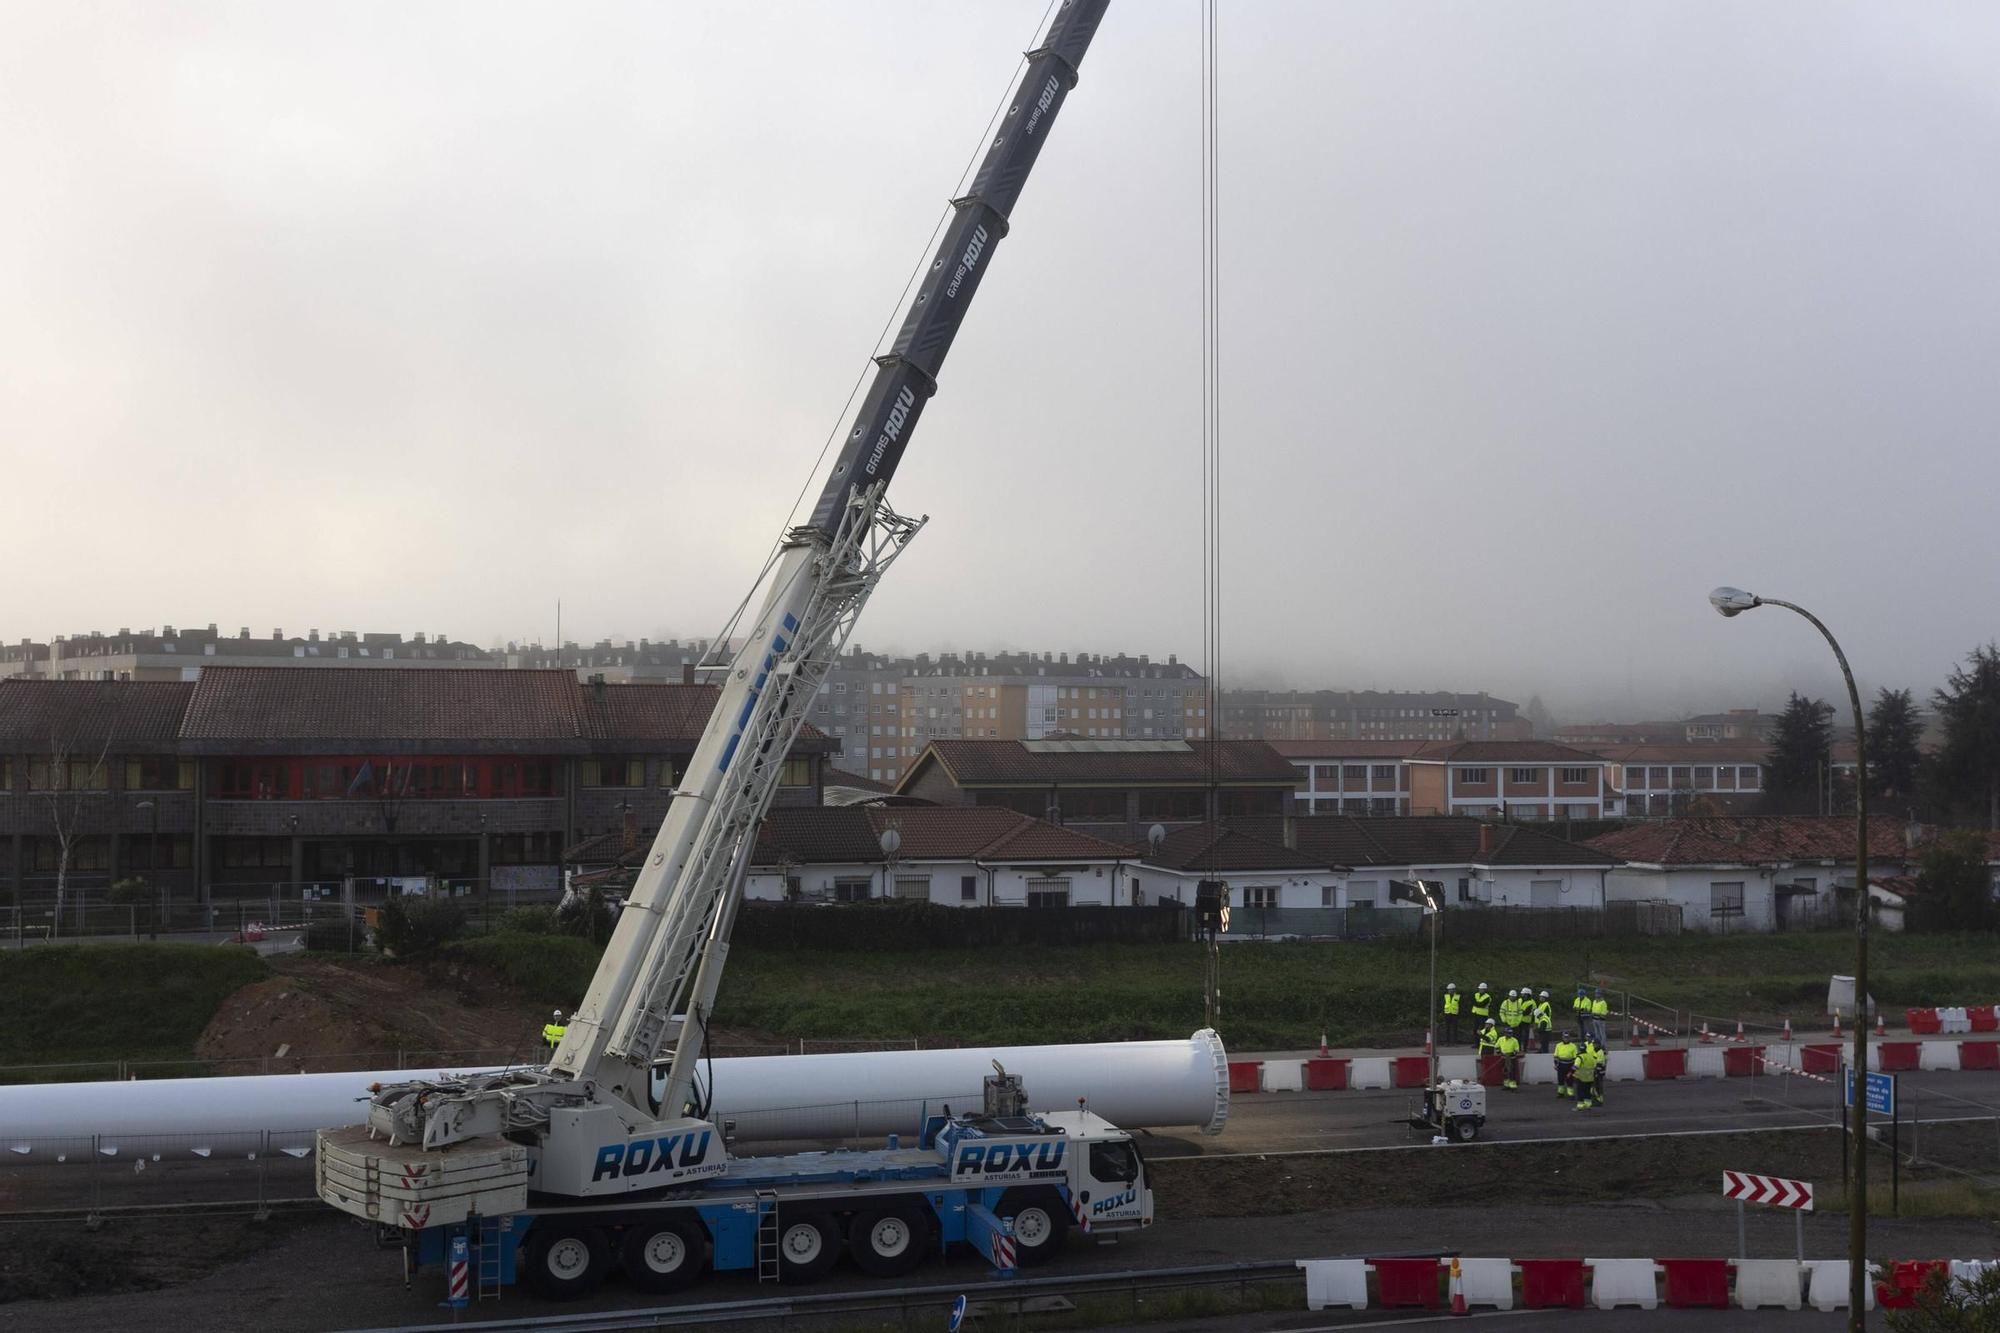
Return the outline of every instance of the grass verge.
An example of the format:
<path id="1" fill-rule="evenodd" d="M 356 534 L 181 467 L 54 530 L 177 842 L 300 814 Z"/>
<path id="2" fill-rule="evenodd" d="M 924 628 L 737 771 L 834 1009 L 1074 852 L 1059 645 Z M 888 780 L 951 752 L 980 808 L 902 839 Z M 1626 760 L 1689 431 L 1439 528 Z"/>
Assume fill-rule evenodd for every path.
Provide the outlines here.
<path id="1" fill-rule="evenodd" d="M 242 986 L 268 976 L 266 964 L 250 949 L 234 946 L 171 944 L 37 946 L 0 955 L 0 1011 L 9 1017 L 0 1027 L 0 1064 L 138 1059 L 175 1060 L 191 1056 L 195 1042 L 223 1000 Z"/>

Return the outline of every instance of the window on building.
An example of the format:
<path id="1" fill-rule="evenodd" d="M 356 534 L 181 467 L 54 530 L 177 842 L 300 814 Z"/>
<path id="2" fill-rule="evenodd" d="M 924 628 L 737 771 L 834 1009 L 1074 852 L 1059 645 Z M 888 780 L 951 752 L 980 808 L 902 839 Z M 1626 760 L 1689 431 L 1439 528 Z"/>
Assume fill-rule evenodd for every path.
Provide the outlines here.
<path id="1" fill-rule="evenodd" d="M 1372 770 L 1372 780 L 1374 785 L 1381 786 L 1393 786 L 1397 780 L 1397 769 L 1395 765 L 1373 765 Z"/>
<path id="2" fill-rule="evenodd" d="M 1201 790 L 1183 789 L 1141 790 L 1138 799 L 1138 818 L 1143 821 L 1168 820 L 1197 820 L 1201 818 L 1204 805 L 1204 794 Z"/>
<path id="3" fill-rule="evenodd" d="M 1376 903 L 1376 896 L 1380 889 L 1380 881 L 1349 881 L 1347 886 L 1349 907 L 1373 907 Z"/>
<path id="4" fill-rule="evenodd" d="M 1571 785 L 1588 784 L 1591 780 L 1591 770 L 1586 767 L 1565 767 L 1560 770 L 1559 779 L 1562 783 Z"/>
<path id="5" fill-rule="evenodd" d="M 1667 767 L 1655 766 L 1648 769 L 1648 781 L 1643 785 L 1655 790 L 1665 790 L 1670 789 L 1670 773 Z"/>
<path id="6" fill-rule="evenodd" d="M 1472 880 L 1468 877 L 1460 877 L 1457 882 L 1457 890 L 1458 900 L 1462 902 L 1476 901 L 1472 888 Z"/>
<path id="7" fill-rule="evenodd" d="M 1029 878 L 1026 883 L 1028 907 L 1068 907 L 1070 893 L 1070 881 L 1065 879 Z"/>
<path id="8" fill-rule="evenodd" d="M 897 899 L 917 901 L 928 901 L 930 892 L 930 879 L 928 875 L 897 875 L 894 880 L 893 893 Z"/>
<path id="9" fill-rule="evenodd" d="M 794 756 L 786 759 L 780 781 L 781 785 L 789 787 L 806 787 L 812 784 L 811 762 L 808 758 Z"/>
<path id="10" fill-rule="evenodd" d="M 1322 885 L 1321 890 L 1321 907 L 1326 908 L 1336 907 L 1338 903 L 1338 887 L 1333 885 Z"/>
<path id="11" fill-rule="evenodd" d="M 1368 766 L 1356 764 L 1343 765 L 1343 780 L 1358 783 L 1365 783 L 1368 772 Z"/>
<path id="12" fill-rule="evenodd" d="M 1715 769 L 1710 766 L 1698 766 L 1694 768 L 1693 785 L 1698 790 L 1709 790 L 1715 788 Z"/>
<path id="13" fill-rule="evenodd" d="M 1465 785 L 1481 785 L 1491 781 L 1491 770 L 1486 768 L 1475 768 L 1469 767 L 1458 769 L 1457 774 L 1459 783 Z"/>
<path id="14" fill-rule="evenodd" d="M 1746 790 L 1758 790 L 1761 786 L 1761 769 L 1754 766 L 1745 766 L 1738 769 L 1739 788 Z"/>
<path id="15" fill-rule="evenodd" d="M 580 760 L 578 768 L 580 786 L 587 788 L 619 788 L 642 787 L 646 786 L 646 759 L 641 758 L 602 758 Z"/>
<path id="16" fill-rule="evenodd" d="M 834 880 L 834 897 L 836 901 L 844 903 L 863 902 L 868 901 L 871 895 L 871 883 L 869 879 L 844 878 Z"/>
<path id="17" fill-rule="evenodd" d="M 1726 922 L 1731 918 L 1740 918 L 1744 912 L 1744 881 L 1728 882 L 1711 882 L 1710 887 L 1711 916 L 1720 922 Z"/>
<path id="18" fill-rule="evenodd" d="M 960 884 L 961 902 L 969 903 L 977 901 L 978 893 L 976 875 L 962 875 Z"/>
<path id="19" fill-rule="evenodd" d="M 125 768 L 125 786 L 127 790 L 159 791 L 176 790 L 192 790 L 194 783 L 194 762 L 165 757 L 128 757 Z"/>
<path id="20" fill-rule="evenodd" d="M 1692 786 L 1692 766 L 1674 766 L 1671 770 L 1671 782 L 1670 786 L 1672 790 L 1686 790 Z"/>
<path id="21" fill-rule="evenodd" d="M 1508 780 L 1510 784 L 1519 785 L 1541 784 L 1542 780 L 1542 769 L 1527 767 L 1511 767 L 1508 772 Z"/>
<path id="22" fill-rule="evenodd" d="M 1248 886 L 1242 892 L 1242 905 L 1247 908 L 1261 908 L 1270 909 L 1278 907 L 1280 890 L 1277 886 Z"/>

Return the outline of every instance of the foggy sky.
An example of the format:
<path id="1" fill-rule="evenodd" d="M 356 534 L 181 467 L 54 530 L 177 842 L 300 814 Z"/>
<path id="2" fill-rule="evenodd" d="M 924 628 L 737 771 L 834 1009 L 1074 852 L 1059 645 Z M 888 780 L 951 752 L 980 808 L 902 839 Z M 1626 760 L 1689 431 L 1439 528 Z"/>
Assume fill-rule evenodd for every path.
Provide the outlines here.
<path id="1" fill-rule="evenodd" d="M 0 2 L 0 444 L 12 558 L 0 580 L 0 633 L 13 638 L 168 622 L 549 639 L 559 596 L 566 638 L 711 633 L 740 597 L 794 497 L 1043 11 L 1043 0 L 730 4 L 97 4 Z M 1724 581 L 1805 603 L 1829 620 L 1867 684 L 1928 686 L 1999 627 L 1995 435 L 2000 353 L 2000 9 L 1990 5 L 1233 3 L 1222 14 L 1226 668 L 1239 682 L 1540 692 L 1565 716 L 1776 704 L 1788 685 L 1830 694 L 1838 679 L 1810 626 L 1776 610 L 1725 623 L 1704 601 Z M 1200 630 L 1198 38 L 1194 0 L 1117 0 L 1020 205 L 895 485 L 893 502 L 934 520 L 876 597 L 855 640 L 876 648 L 1035 648 L 1196 654 Z"/>

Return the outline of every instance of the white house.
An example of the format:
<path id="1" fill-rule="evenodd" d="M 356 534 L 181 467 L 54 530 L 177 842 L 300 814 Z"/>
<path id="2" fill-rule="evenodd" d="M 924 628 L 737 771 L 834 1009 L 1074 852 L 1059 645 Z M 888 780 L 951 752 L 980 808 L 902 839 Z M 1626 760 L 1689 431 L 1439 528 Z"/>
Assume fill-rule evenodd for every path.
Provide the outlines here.
<path id="1" fill-rule="evenodd" d="M 1609 901 L 1665 902 L 1681 907 L 1684 929 L 1723 932 L 1798 929 L 1827 923 L 1843 910 L 1838 893 L 1854 891 L 1855 820 L 1850 816 L 1684 817 L 1622 829 L 1590 840 L 1588 845 L 1624 861 L 1608 875 Z M 1934 831 L 1893 817 L 1870 818 L 1869 879 L 1889 879 L 1910 874 Z"/>
<path id="2" fill-rule="evenodd" d="M 1123 906 L 1135 902 L 1135 854 L 1117 844 L 998 807 L 907 807 L 853 806 L 838 808 L 773 808 L 762 829 L 746 883 L 746 898 L 840 902 L 896 897 L 947 906 Z"/>

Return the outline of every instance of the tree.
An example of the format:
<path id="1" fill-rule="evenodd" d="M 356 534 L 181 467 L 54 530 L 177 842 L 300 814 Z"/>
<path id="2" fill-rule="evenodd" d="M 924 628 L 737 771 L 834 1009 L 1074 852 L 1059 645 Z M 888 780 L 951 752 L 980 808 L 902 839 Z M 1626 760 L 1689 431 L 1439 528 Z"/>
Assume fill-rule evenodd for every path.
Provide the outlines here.
<path id="1" fill-rule="evenodd" d="M 1820 806 L 1820 793 L 1830 759 L 1832 706 L 1822 701 L 1809 699 L 1793 692 L 1775 728 L 1767 768 L 1764 806 L 1769 813 L 1782 814 L 1818 813 Z"/>
<path id="2" fill-rule="evenodd" d="M 1990 643 L 1973 651 L 1961 668 L 1953 669 L 1945 687 L 1934 692 L 1933 701 L 1944 730 L 1944 742 L 1934 762 L 1935 788 L 1939 803 L 1946 811 L 1983 818 L 1989 828 L 2000 829 L 2000 645 Z"/>
<path id="3" fill-rule="evenodd" d="M 1953 1280 L 1943 1273 L 1932 1272 L 1910 1308 L 1887 1311 L 1887 1324 L 1894 1333 L 2000 1333 L 2000 1266 L 1988 1267 L 1969 1279 Z"/>
<path id="4" fill-rule="evenodd" d="M 1880 688 L 1867 717 L 1867 748 L 1870 799 L 1914 803 L 1918 793 L 1922 753 L 1918 745 L 1924 727 L 1909 689 L 1893 690 Z"/>
<path id="5" fill-rule="evenodd" d="M 56 884 L 52 934 L 60 933 L 72 860 L 88 814 L 97 811 L 91 796 L 104 793 L 108 786 L 108 762 L 116 727 L 108 727 L 93 759 L 89 747 L 72 731 L 58 728 L 51 736 L 46 764 L 37 758 L 31 766 L 31 784 L 45 800 L 51 829 L 57 848 Z M 41 769 L 37 782 L 35 769 Z"/>
<path id="6" fill-rule="evenodd" d="M 1950 830 L 1924 851 L 1917 879 L 1917 898 L 1912 907 L 1912 926 L 1928 930 L 1991 930 L 1996 920 L 1986 838 L 1976 830 Z"/>

